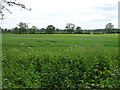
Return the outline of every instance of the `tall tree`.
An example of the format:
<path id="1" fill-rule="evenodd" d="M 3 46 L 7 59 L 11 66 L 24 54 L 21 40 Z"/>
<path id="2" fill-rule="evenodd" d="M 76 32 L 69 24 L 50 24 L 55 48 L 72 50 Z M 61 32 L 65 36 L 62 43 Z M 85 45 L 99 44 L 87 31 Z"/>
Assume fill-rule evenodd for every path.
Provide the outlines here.
<path id="1" fill-rule="evenodd" d="M 39 30 L 36 26 L 32 26 L 30 29 L 30 33 L 33 34 L 35 34 L 36 31 Z"/>
<path id="2" fill-rule="evenodd" d="M 39 30 L 38 29 L 36 26 L 32 26 L 31 29 L 35 30 Z"/>
<path id="3" fill-rule="evenodd" d="M 106 23 L 105 29 L 113 29 L 114 25 L 112 23 L 108 23 L 107 25 Z"/>
<path id="4" fill-rule="evenodd" d="M 77 34 L 81 34 L 82 32 L 81 27 L 77 26 L 76 29 L 75 33 Z"/>
<path id="5" fill-rule="evenodd" d="M 45 31 L 46 29 L 45 28 L 41 28 L 40 31 Z"/>
<path id="6" fill-rule="evenodd" d="M 47 34 L 51 34 L 55 31 L 55 27 L 52 25 L 48 25 L 47 29 L 46 27 L 46 32 Z"/>
<path id="7" fill-rule="evenodd" d="M 24 33 L 26 33 L 28 28 L 28 25 L 25 23 L 21 22 L 17 25 L 21 28 L 20 29 L 21 34 Z"/>
<path id="8" fill-rule="evenodd" d="M 81 30 L 81 27 L 77 26 L 76 29 L 77 30 Z"/>
<path id="9" fill-rule="evenodd" d="M 15 27 L 13 30 L 14 35 L 15 34 L 19 34 L 20 30 L 18 27 Z"/>
<path id="10" fill-rule="evenodd" d="M 111 33 L 114 26 L 112 23 L 107 23 L 105 27 L 105 32 L 110 33 Z"/>
<path id="11" fill-rule="evenodd" d="M 67 31 L 67 32 L 71 34 L 73 32 L 74 32 L 75 25 L 72 23 L 67 23 L 66 27 Z"/>

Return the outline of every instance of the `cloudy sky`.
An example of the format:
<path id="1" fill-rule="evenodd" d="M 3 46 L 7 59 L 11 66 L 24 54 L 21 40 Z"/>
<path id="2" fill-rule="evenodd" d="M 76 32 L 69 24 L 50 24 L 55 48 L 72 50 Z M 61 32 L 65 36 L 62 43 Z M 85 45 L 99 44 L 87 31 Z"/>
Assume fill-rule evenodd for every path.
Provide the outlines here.
<path id="1" fill-rule="evenodd" d="M 9 12 L 5 12 L 6 16 L 6 18 L 1 25 L 4 28 L 12 28 L 16 27 L 19 22 L 23 22 L 28 23 L 29 27 L 34 26 L 38 27 L 39 28 L 45 28 L 49 25 L 53 25 L 57 28 L 64 29 L 67 23 L 72 23 L 76 25 L 76 26 L 80 26 L 83 29 L 93 29 L 104 28 L 106 23 L 113 23 L 115 28 L 119 27 L 118 26 L 118 1 L 120 0 L 16 0 L 24 4 L 29 8 L 32 8 L 32 11 L 28 11 L 20 8 L 21 7 L 11 7 L 10 10 L 14 13 L 12 14 L 7 13 Z"/>

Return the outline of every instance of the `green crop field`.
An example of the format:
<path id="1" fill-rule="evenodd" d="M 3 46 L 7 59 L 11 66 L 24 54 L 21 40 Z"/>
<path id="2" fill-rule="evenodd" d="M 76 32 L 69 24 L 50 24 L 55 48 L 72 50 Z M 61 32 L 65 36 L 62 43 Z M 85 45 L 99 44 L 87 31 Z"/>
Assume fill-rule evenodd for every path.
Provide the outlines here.
<path id="1" fill-rule="evenodd" d="M 87 35 L 75 34 L 18 34 L 3 34 L 2 39 L 3 37 L 2 48 L 3 55 L 2 64 L 2 71 L 3 80 L 2 84 L 3 88 L 77 88 L 75 89 L 82 88 L 115 88 L 119 86 L 118 71 L 118 58 L 119 60 L 118 53 L 118 36 L 119 35 L 115 34 Z"/>

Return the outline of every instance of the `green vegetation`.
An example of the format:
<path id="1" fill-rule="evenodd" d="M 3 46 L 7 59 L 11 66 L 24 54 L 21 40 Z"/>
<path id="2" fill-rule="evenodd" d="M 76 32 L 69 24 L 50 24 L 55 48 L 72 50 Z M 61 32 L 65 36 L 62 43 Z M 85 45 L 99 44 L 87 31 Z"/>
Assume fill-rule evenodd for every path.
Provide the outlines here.
<path id="1" fill-rule="evenodd" d="M 2 86 L 2 33 L 0 31 L 0 89 Z"/>
<path id="2" fill-rule="evenodd" d="M 29 23 L 25 23 L 21 22 L 18 24 L 19 28 L 17 27 L 16 27 L 12 29 L 4 29 L 0 27 L 2 31 L 2 33 L 6 33 L 21 34 L 118 34 L 120 33 L 120 29 L 114 28 L 113 29 L 114 25 L 111 23 L 109 23 L 105 25 L 105 29 L 97 29 L 89 30 L 83 29 L 79 26 L 77 26 L 72 23 L 67 23 L 65 27 L 65 29 L 59 29 L 52 25 L 49 25 L 45 28 L 38 29 L 36 26 L 32 26 L 31 28 L 28 28 L 28 24 L 31 24 Z"/>
<path id="3" fill-rule="evenodd" d="M 3 88 L 77 88 L 75 89 L 82 88 L 116 88 L 118 85 L 118 60 L 119 59 L 118 54 L 118 35 L 116 34 L 91 35 L 65 34 L 11 34 L 3 34 L 3 84 Z"/>
<path id="4" fill-rule="evenodd" d="M 71 34 L 74 32 L 75 25 L 71 23 L 67 23 L 66 28 L 68 33 Z"/>
<path id="5" fill-rule="evenodd" d="M 48 34 L 52 34 L 55 30 L 55 27 L 53 25 L 49 25 L 46 29 L 46 33 Z"/>

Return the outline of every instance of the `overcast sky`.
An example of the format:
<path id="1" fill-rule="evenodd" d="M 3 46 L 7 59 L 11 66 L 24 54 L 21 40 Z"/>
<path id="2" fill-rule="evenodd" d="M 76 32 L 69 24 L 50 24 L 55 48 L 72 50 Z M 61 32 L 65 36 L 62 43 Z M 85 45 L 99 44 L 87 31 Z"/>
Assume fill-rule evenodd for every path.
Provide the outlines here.
<path id="1" fill-rule="evenodd" d="M 93 29 L 104 28 L 107 23 L 113 23 L 115 28 L 119 27 L 118 26 L 118 1 L 120 0 L 17 0 L 20 2 L 24 4 L 29 8 L 32 8 L 32 11 L 28 11 L 15 6 L 16 7 L 11 7 L 10 10 L 14 13 L 12 14 L 7 13 L 9 12 L 4 13 L 6 14 L 6 18 L 1 25 L 4 28 L 12 28 L 16 27 L 19 22 L 23 22 L 28 23 L 30 29 L 31 26 L 35 26 L 39 28 L 45 28 L 49 25 L 53 25 L 57 28 L 64 29 L 67 23 L 72 23 L 76 25 L 76 26 L 80 26 L 83 29 Z"/>

